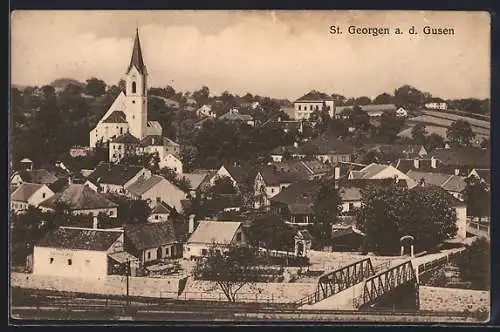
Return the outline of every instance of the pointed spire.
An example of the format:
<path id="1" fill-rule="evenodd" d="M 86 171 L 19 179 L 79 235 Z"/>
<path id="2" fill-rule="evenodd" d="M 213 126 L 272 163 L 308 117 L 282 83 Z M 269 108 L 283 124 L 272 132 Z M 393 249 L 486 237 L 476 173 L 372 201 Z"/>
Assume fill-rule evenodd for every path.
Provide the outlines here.
<path id="1" fill-rule="evenodd" d="M 139 72 L 140 74 L 144 74 L 146 70 L 142 55 L 141 47 L 140 43 L 139 34 L 138 28 L 136 28 L 136 33 L 134 43 L 131 60 L 128 68 L 127 73 L 131 70 L 131 68 L 135 66 Z"/>

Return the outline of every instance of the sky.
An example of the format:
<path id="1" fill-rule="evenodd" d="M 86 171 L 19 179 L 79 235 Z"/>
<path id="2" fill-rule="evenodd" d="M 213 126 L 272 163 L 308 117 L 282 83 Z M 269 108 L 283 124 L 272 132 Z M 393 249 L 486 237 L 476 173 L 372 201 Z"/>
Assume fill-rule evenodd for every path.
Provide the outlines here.
<path id="1" fill-rule="evenodd" d="M 442 98 L 490 98 L 490 17 L 484 12 L 334 11 L 15 11 L 11 17 L 11 83 L 19 85 L 45 85 L 58 78 L 72 78 L 83 81 L 91 77 L 103 79 L 107 84 L 116 84 L 122 78 L 130 60 L 135 30 L 138 26 L 143 54 L 149 74 L 150 86 L 161 87 L 172 85 L 176 90 L 192 91 L 208 85 L 212 94 L 219 94 L 226 90 L 241 95 L 247 92 L 277 98 L 295 99 L 313 89 L 331 94 L 336 93 L 349 97 L 367 96 L 373 98 L 383 92 L 393 93 L 396 88 L 408 84 Z M 376 36 L 348 34 L 348 26 L 400 28 L 404 34 Z M 454 35 L 423 35 L 423 26 L 454 28 Z M 343 35 L 329 33 L 331 25 L 342 27 Z M 418 35 L 408 35 L 408 28 L 415 26 Z"/>

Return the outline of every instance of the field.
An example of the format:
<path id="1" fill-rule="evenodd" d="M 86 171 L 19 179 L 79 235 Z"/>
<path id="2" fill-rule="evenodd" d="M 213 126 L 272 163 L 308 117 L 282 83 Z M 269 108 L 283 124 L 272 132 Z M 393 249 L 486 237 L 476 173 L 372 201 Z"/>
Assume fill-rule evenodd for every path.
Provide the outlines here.
<path id="1" fill-rule="evenodd" d="M 473 126 L 488 129 L 489 131 L 490 127 L 490 122 L 485 120 L 481 120 L 468 117 L 462 116 L 457 115 L 444 112 L 439 112 L 426 110 L 421 112 L 424 114 L 433 117 L 440 118 L 454 121 L 459 120 L 464 120 L 468 122 Z"/>
<path id="2" fill-rule="evenodd" d="M 450 127 L 452 123 L 456 120 L 461 119 L 465 120 L 471 123 L 473 132 L 479 137 L 490 137 L 490 125 L 488 122 L 454 115 L 452 114 L 439 113 L 439 115 L 437 116 L 426 114 L 415 117 L 408 120 L 410 126 L 414 125 L 417 123 L 422 123 L 426 125 L 426 130 L 430 133 L 435 133 L 441 136 L 446 137 L 446 129 Z M 408 136 L 412 129 L 406 129 L 400 133 L 400 136 Z"/>

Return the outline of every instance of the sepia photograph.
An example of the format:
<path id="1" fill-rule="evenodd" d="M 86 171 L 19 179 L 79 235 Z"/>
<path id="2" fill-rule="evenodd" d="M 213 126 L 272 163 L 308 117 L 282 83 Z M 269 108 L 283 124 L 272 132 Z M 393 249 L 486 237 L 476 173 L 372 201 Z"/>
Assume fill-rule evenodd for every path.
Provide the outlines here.
<path id="1" fill-rule="evenodd" d="M 9 240 L 10 321 L 108 322 L 228 322 L 437 323 L 486 324 L 490 319 L 491 258 L 490 231 L 491 18 L 488 12 L 445 11 L 255 10 L 89 10 L 85 11 L 17 10 L 10 16 Z"/>

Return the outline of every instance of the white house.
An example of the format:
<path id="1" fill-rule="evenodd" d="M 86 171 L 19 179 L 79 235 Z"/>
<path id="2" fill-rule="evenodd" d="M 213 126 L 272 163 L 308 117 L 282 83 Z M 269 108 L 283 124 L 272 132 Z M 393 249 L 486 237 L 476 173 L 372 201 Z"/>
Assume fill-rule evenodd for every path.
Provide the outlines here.
<path id="1" fill-rule="evenodd" d="M 183 209 L 181 201 L 187 199 L 187 194 L 179 188 L 163 177 L 158 175 L 153 175 L 150 177 L 144 178 L 140 178 L 129 186 L 127 188 L 129 195 L 136 199 L 149 201 L 150 206 L 153 208 L 157 201 L 163 201 L 169 206 L 176 209 L 177 213 L 182 213 Z"/>
<path id="2" fill-rule="evenodd" d="M 349 172 L 348 179 L 386 179 L 391 178 L 403 180 L 407 180 L 406 181 L 410 189 L 418 183 L 415 181 L 406 174 L 402 172 L 396 168 L 390 165 L 382 165 L 373 163 L 365 167 L 360 170 L 353 170 Z"/>
<path id="3" fill-rule="evenodd" d="M 182 174 L 183 172 L 183 164 L 180 158 L 177 154 L 172 153 L 168 153 L 164 158 L 160 160 L 159 167 L 161 169 L 165 168 L 169 168 L 173 170 L 174 172 L 178 174 Z"/>
<path id="4" fill-rule="evenodd" d="M 246 239 L 242 229 L 242 222 L 220 221 L 215 221 L 203 220 L 205 221 L 200 221 L 197 227 L 191 235 L 184 246 L 184 258 L 188 259 L 205 256 L 209 249 L 215 244 L 222 249 L 230 245 L 240 245 L 245 243 Z"/>
<path id="5" fill-rule="evenodd" d="M 22 211 L 27 210 L 30 205 L 36 207 L 45 200 L 53 196 L 54 192 L 46 185 L 44 184 L 22 183 L 18 188 L 11 193 L 11 201 L 10 203 L 11 209 L 14 213 L 18 213 Z"/>
<path id="6" fill-rule="evenodd" d="M 314 90 L 297 99 L 294 103 L 294 107 L 295 111 L 293 116 L 294 120 L 309 119 L 310 115 L 315 111 L 322 111 L 325 107 L 331 117 L 333 116 L 334 106 L 334 101 L 332 97 L 325 93 L 322 93 Z"/>
<path id="7" fill-rule="evenodd" d="M 216 117 L 216 113 L 213 111 L 211 106 L 206 104 L 197 109 L 196 114 L 199 117 L 206 117 L 215 119 Z"/>
<path id="8" fill-rule="evenodd" d="M 34 246 L 33 253 L 33 274 L 40 275 L 81 278 L 90 278 L 94 279 L 108 275 L 111 271 L 109 255 L 118 252 L 123 252 L 123 242 L 124 238 L 122 230 L 77 228 L 71 227 L 59 227 L 58 229 L 51 231 Z"/>
<path id="9" fill-rule="evenodd" d="M 151 176 L 151 171 L 141 166 L 139 166 L 120 164 L 115 165 L 108 163 L 100 163 L 92 173 L 87 178 L 85 184 L 95 191 L 106 193 L 112 193 L 126 195 L 128 186 L 137 181 L 140 177 L 147 178 Z"/>
<path id="10" fill-rule="evenodd" d="M 94 148 L 98 142 L 107 142 L 114 137 L 118 137 L 128 131 L 136 138 L 141 139 L 148 135 L 161 135 L 162 131 L 160 124 L 156 121 L 147 121 L 148 98 L 147 94 L 148 86 L 148 73 L 143 59 L 138 30 L 136 32 L 132 54 L 125 78 L 126 84 L 126 90 L 121 92 L 107 111 L 90 133 L 90 147 Z"/>
<path id="11" fill-rule="evenodd" d="M 171 207 L 169 207 L 166 203 L 161 201 L 157 201 L 151 212 L 150 216 L 148 218 L 148 222 L 153 223 L 163 222 L 167 221 L 171 212 Z"/>
<path id="12" fill-rule="evenodd" d="M 427 103 L 424 105 L 426 109 L 437 110 L 447 110 L 448 108 L 448 107 L 447 103 L 443 102 L 429 102 L 431 103 Z"/>
<path id="13" fill-rule="evenodd" d="M 267 167 L 258 172 L 254 182 L 254 206 L 256 209 L 264 207 L 270 206 L 270 202 L 269 199 L 273 197 L 289 186 L 295 181 L 297 180 L 293 173 L 283 172 L 277 171 L 269 167 Z"/>
<path id="14" fill-rule="evenodd" d="M 139 147 L 137 153 L 140 154 L 146 153 L 147 154 L 152 154 L 156 153 L 161 161 L 169 154 L 180 154 L 180 145 L 172 140 L 166 137 L 159 135 L 149 135 L 142 139 Z"/>
<path id="15" fill-rule="evenodd" d="M 128 132 L 114 139 L 110 140 L 109 147 L 109 162 L 115 163 L 120 162 L 123 158 L 132 156 L 136 155 L 136 151 L 139 144 L 139 140 Z"/>
<path id="16" fill-rule="evenodd" d="M 408 116 L 408 112 L 402 107 L 399 107 L 396 111 L 396 116 L 399 117 L 406 117 Z"/>

